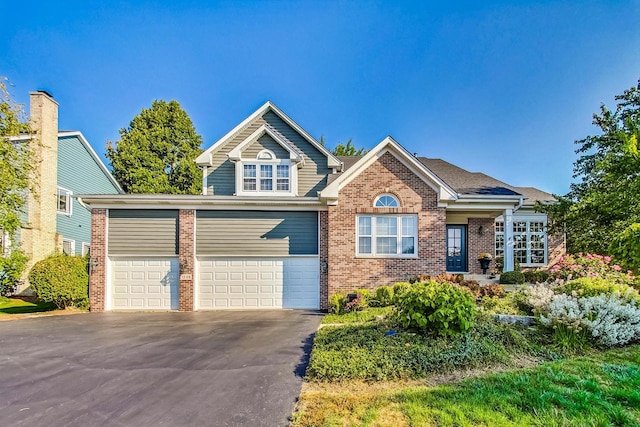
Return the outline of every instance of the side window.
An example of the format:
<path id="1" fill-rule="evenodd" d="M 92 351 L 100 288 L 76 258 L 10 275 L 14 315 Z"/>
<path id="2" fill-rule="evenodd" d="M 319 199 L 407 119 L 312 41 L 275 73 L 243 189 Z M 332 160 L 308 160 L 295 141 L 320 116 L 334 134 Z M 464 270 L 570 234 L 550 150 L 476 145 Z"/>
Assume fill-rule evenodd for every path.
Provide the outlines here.
<path id="1" fill-rule="evenodd" d="M 67 239 L 63 239 L 63 253 L 71 256 L 75 255 L 75 241 L 73 240 Z"/>
<path id="2" fill-rule="evenodd" d="M 72 212 L 72 193 L 71 191 L 61 187 L 58 187 L 57 194 L 57 209 L 58 213 L 60 213 L 71 216 Z"/>

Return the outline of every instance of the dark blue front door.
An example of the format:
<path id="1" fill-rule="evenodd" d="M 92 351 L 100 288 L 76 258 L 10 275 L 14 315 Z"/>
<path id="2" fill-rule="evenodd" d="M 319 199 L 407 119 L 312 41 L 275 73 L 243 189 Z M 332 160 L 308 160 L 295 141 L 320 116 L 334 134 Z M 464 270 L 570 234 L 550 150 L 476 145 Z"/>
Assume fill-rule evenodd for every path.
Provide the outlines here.
<path id="1" fill-rule="evenodd" d="M 466 239 L 466 225 L 447 225 L 446 229 L 447 235 L 447 265 L 446 270 L 450 272 L 464 272 L 467 270 L 466 259 L 467 246 Z"/>

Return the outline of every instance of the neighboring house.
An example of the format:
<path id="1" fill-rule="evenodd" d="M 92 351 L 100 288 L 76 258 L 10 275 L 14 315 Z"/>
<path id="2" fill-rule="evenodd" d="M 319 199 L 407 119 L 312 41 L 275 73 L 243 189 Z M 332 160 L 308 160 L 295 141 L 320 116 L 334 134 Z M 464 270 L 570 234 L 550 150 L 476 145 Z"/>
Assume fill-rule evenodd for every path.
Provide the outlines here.
<path id="1" fill-rule="evenodd" d="M 36 168 L 34 175 L 35 194 L 29 194 L 24 225 L 18 233 L 21 248 L 30 259 L 27 268 L 27 272 L 34 263 L 56 252 L 62 252 L 72 255 L 84 255 L 90 252 L 91 238 L 91 214 L 89 209 L 78 201 L 75 195 L 88 193 L 103 194 L 122 194 L 122 190 L 80 131 L 58 131 L 58 104 L 48 93 L 41 91 L 30 93 L 30 117 L 33 134 L 13 137 L 14 144 L 27 143 L 33 148 Z M 17 292 L 23 292 L 27 286 L 23 286 Z"/>
<path id="2" fill-rule="evenodd" d="M 414 157 L 389 136 L 362 157 L 336 157 L 269 101 L 204 152 L 196 160 L 203 170 L 203 194 L 198 196 L 164 195 L 82 195 L 81 199 L 92 207 L 92 273 L 90 281 L 91 310 L 119 310 L 178 309 L 184 311 L 237 308 L 293 308 L 326 309 L 330 294 L 364 287 L 373 288 L 419 275 L 435 275 L 447 272 L 481 273 L 477 257 L 482 251 L 505 256 L 506 271 L 513 269 L 514 256 L 525 267 L 546 266 L 563 247 L 563 241 L 546 236 L 546 215 L 533 212 L 534 201 L 553 202 L 553 196 L 535 189 L 513 187 L 483 174 L 468 172 L 442 160 Z"/>

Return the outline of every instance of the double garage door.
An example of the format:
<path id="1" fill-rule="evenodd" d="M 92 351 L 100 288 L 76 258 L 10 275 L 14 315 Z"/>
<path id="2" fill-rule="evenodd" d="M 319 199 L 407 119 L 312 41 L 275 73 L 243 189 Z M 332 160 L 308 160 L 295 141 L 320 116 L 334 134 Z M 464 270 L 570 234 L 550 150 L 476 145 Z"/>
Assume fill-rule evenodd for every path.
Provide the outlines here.
<path id="1" fill-rule="evenodd" d="M 268 309 L 283 308 L 318 309 L 320 305 L 320 278 L 318 248 L 318 212 L 236 211 L 197 211 L 195 221 L 195 242 L 196 256 L 193 260 L 194 272 L 194 309 L 199 310 L 232 309 Z M 179 224 L 177 210 L 109 210 L 108 251 L 111 262 L 110 284 L 107 291 L 109 302 L 106 307 L 116 310 L 169 310 L 178 308 L 179 267 L 178 262 Z"/>
<path id="2" fill-rule="evenodd" d="M 257 258 L 203 258 L 198 261 L 196 286 L 197 292 L 196 304 L 199 310 L 224 309 L 273 309 L 278 308 L 319 309 L 319 262 L 317 257 Z M 126 258 L 112 260 L 113 289 L 112 294 L 112 308 L 116 310 L 169 310 L 178 308 L 178 258 Z"/>

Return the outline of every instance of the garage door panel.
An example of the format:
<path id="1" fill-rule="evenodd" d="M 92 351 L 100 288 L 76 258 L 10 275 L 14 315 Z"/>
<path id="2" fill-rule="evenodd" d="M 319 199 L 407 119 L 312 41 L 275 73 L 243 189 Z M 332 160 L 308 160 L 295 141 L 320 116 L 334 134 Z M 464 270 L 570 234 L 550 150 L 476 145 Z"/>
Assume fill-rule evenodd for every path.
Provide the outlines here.
<path id="1" fill-rule="evenodd" d="M 319 262 L 317 256 L 309 257 L 274 258 L 242 258 L 227 259 L 211 258 L 199 260 L 199 309 L 252 308 L 304 308 L 315 309 L 319 308 Z"/>
<path id="2" fill-rule="evenodd" d="M 167 259 L 154 259 L 135 258 L 131 259 L 120 259 L 112 260 L 113 279 L 112 288 L 112 308 L 120 310 L 132 309 L 137 310 L 169 310 L 178 308 L 178 277 L 177 272 L 178 266 L 177 259 L 173 258 Z"/>

